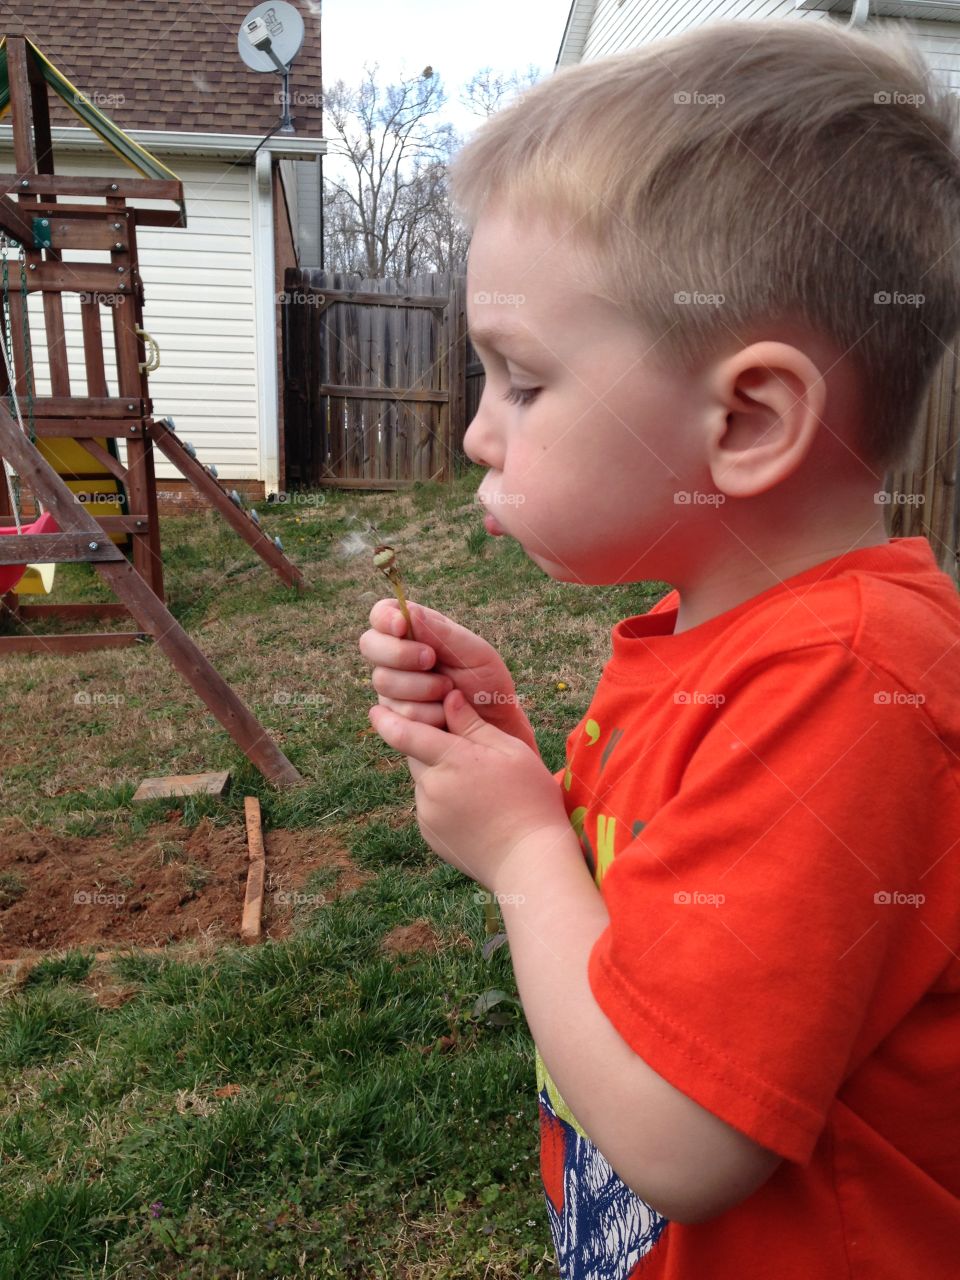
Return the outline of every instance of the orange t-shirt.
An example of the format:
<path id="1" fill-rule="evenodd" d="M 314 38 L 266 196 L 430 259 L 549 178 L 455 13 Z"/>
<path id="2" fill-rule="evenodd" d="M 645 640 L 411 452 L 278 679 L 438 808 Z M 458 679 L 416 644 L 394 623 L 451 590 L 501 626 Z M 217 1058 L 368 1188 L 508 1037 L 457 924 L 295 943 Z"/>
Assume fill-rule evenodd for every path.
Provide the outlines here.
<path id="1" fill-rule="evenodd" d="M 674 1087 L 785 1160 L 762 1188 L 734 1208 L 700 1225 L 670 1223 L 627 1188 L 572 1116 L 537 1054 L 542 1176 L 562 1280 L 955 1280 L 960 1276 L 960 597 L 923 538 L 907 538 L 849 553 L 816 566 L 686 632 L 674 635 L 677 593 L 613 629 L 613 650 L 587 714 L 568 738 L 564 799 L 611 920 L 590 954 L 588 976 L 597 1003 L 629 1046 Z"/>

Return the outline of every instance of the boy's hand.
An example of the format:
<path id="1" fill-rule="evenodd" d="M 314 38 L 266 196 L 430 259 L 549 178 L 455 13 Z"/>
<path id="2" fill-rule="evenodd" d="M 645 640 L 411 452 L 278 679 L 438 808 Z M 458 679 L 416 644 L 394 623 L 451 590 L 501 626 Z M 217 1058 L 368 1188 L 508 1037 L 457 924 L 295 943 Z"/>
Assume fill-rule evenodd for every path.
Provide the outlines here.
<path id="1" fill-rule="evenodd" d="M 382 704 L 410 719 L 443 729 L 446 723 L 442 700 L 454 688 L 459 689 L 481 719 L 536 749 L 534 731 L 518 702 L 512 677 L 496 650 L 488 642 L 434 610 L 412 603 L 408 604 L 416 640 L 405 639 L 406 622 L 395 599 L 378 600 L 370 612 L 371 627 L 359 639 L 360 654 L 373 666 L 372 682 Z"/>
<path id="2" fill-rule="evenodd" d="M 407 755 L 416 788 L 417 816 L 422 836 L 440 858 L 464 872 L 490 891 L 496 892 L 504 866 L 532 836 L 545 843 L 569 841 L 571 830 L 559 785 L 533 749 L 480 718 L 458 690 L 453 692 L 442 703 L 448 731 L 402 716 L 382 705 L 371 707 L 368 714 L 373 727 L 387 744 Z"/>

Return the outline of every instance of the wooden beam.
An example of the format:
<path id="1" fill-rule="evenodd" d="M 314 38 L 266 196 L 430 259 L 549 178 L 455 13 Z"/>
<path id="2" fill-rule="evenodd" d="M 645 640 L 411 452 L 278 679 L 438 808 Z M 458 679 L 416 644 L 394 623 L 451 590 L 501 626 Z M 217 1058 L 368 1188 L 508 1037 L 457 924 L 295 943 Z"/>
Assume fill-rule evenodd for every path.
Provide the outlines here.
<path id="1" fill-rule="evenodd" d="M 315 286 L 305 283 L 298 284 L 296 294 L 303 293 L 305 305 L 316 306 L 323 310 L 337 302 L 402 307 L 414 307 L 435 309 L 445 306 L 449 299 L 445 296 L 435 295 L 390 294 L 328 288 L 324 286 Z"/>
<path id="2" fill-rule="evenodd" d="M 64 397 L 46 396 L 35 399 L 35 415 L 38 421 L 48 418 L 76 417 L 86 419 L 91 417 L 140 419 L 150 411 L 150 401 L 137 396 L 99 397 Z M 94 434 L 104 434 L 98 431 Z"/>
<path id="3" fill-rule="evenodd" d="M 111 264 L 79 262 L 64 263 L 49 260 L 27 266 L 27 293 L 73 291 L 87 293 L 98 293 L 108 296 L 133 296 L 140 287 L 139 273 L 135 268 L 120 270 Z"/>
<path id="4" fill-rule="evenodd" d="M 11 654 L 32 653 L 72 653 L 115 648 L 123 648 L 146 642 L 150 638 L 143 632 L 117 632 L 113 633 L 97 633 L 46 635 L 35 634 L 31 635 L 0 636 L 0 657 Z"/>
<path id="5" fill-rule="evenodd" d="M 18 616 L 25 620 L 34 619 L 38 620 L 54 617 L 62 619 L 82 619 L 99 617 L 110 618 L 132 618 L 129 610 L 125 605 L 114 602 L 86 602 L 84 603 L 65 603 L 41 605 L 19 605 Z"/>
<path id="6" fill-rule="evenodd" d="M 98 562 L 123 559 L 123 555 L 110 539 L 103 536 L 98 527 L 98 535 L 64 533 L 5 535 L 0 539 L 0 565 L 15 565 L 19 563 L 45 563 Z"/>
<path id="7" fill-rule="evenodd" d="M 245 820 L 248 842 L 249 864 L 240 934 L 242 942 L 248 944 L 260 942 L 265 873 L 265 855 L 261 821 L 261 810 L 258 798 L 249 796 L 244 799 Z"/>
<path id="8" fill-rule="evenodd" d="M 33 238 L 32 217 L 26 216 L 26 206 L 20 207 L 7 197 L 3 195 L 0 199 L 0 229 L 4 230 L 27 248 L 33 247 Z"/>
<path id="9" fill-rule="evenodd" d="M 48 195 L 78 195 L 98 197 L 118 196 L 126 198 L 140 197 L 155 200 L 169 200 L 178 202 L 183 199 L 183 186 L 181 182 L 171 180 L 116 177 L 84 177 L 64 175 L 48 175 L 31 172 L 20 172 L 15 174 L 0 174 L 0 191 Z"/>
<path id="10" fill-rule="evenodd" d="M 190 456 L 179 439 L 162 420 L 150 420 L 147 429 L 149 435 L 160 449 L 194 487 L 208 500 L 230 525 L 288 585 L 301 589 L 306 584 L 303 575 L 248 516 L 232 502 L 224 490 L 198 461 Z"/>
<path id="11" fill-rule="evenodd" d="M 36 159 L 33 136 L 32 96 L 30 85 L 26 41 L 23 36 L 8 36 L 6 42 L 7 70 L 12 120 L 15 166 L 24 175 L 36 173 Z"/>
<path id="12" fill-rule="evenodd" d="M 323 396 L 377 400 L 422 402 L 444 404 L 448 403 L 450 396 L 448 391 L 444 391 L 414 388 L 406 389 L 386 387 L 370 387 L 329 384 L 321 384 L 319 394 Z"/>
<path id="13" fill-rule="evenodd" d="M 66 418 L 47 418 L 35 417 L 34 424 L 36 437 L 70 438 L 80 440 L 103 437 L 124 438 L 133 438 L 142 434 L 140 420 L 118 420 Z M 46 410 L 43 399 L 34 402 Z"/>
<path id="14" fill-rule="evenodd" d="M 94 569 L 130 611 L 143 631 L 152 635 L 168 659 L 255 766 L 276 784 L 292 784 L 302 781 L 297 770 L 269 737 L 266 730 L 211 664 L 153 591 L 121 554 L 120 559 L 94 563 Z M 62 532 L 87 535 L 91 541 L 103 540 L 99 524 L 74 499 L 69 489 L 17 425 L 4 404 L 0 403 L 0 458 L 5 458 L 32 492 L 53 515 Z M 69 642 L 71 637 L 60 637 L 60 641 Z"/>

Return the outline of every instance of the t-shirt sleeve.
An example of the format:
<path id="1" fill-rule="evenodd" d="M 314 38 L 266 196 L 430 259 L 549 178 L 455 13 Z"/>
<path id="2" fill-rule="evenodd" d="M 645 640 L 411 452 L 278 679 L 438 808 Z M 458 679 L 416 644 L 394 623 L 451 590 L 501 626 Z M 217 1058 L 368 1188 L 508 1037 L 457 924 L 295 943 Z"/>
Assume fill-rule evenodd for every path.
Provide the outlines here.
<path id="1" fill-rule="evenodd" d="M 930 787 L 944 776 L 943 753 L 916 697 L 868 668 L 844 646 L 830 644 L 782 655 L 731 684 L 690 753 L 677 790 L 608 866 L 600 888 L 611 919 L 590 954 L 588 973 L 593 996 L 624 1040 L 664 1079 L 762 1145 L 795 1162 L 808 1159 L 843 1080 L 882 975 L 924 932 L 913 895 L 923 892 L 922 872 L 933 861 Z"/>

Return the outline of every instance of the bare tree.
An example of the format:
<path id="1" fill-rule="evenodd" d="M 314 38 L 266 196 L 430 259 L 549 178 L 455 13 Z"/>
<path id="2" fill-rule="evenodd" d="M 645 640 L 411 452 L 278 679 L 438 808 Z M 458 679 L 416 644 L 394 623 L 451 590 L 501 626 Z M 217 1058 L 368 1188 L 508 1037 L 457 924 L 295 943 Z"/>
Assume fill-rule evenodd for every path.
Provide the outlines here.
<path id="1" fill-rule="evenodd" d="M 482 118 L 487 118 L 502 109 L 510 100 L 538 82 L 542 78 L 541 69 L 530 63 L 524 72 L 512 72 L 509 76 L 494 72 L 490 66 L 479 70 L 464 87 L 460 100 L 466 108 Z"/>
<path id="2" fill-rule="evenodd" d="M 376 278 L 464 270 L 470 237 L 449 201 L 447 177 L 450 161 L 465 139 L 437 117 L 447 98 L 431 66 L 426 67 L 419 77 L 383 88 L 377 84 L 375 64 L 356 90 L 339 81 L 326 93 L 325 106 L 331 125 L 329 154 L 340 157 L 341 177 L 324 177 L 326 263 L 330 270 Z M 485 67 L 465 86 L 461 101 L 476 115 L 487 118 L 540 78 L 540 71 L 531 64 L 526 71 L 504 76 Z"/>
<path id="3" fill-rule="evenodd" d="M 403 273 L 414 263 L 419 266 L 419 221 L 431 183 L 425 181 L 425 172 L 448 155 L 457 138 L 451 125 L 437 120 L 446 98 L 439 80 L 428 66 L 419 77 L 383 88 L 377 84 L 376 67 L 365 69 L 365 79 L 355 91 L 339 81 L 326 93 L 325 106 L 332 128 L 330 153 L 343 158 L 344 177 L 325 180 L 325 193 L 330 267 L 335 270 L 360 270 L 370 278 Z"/>

